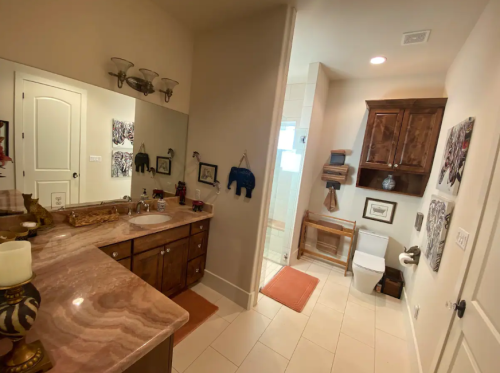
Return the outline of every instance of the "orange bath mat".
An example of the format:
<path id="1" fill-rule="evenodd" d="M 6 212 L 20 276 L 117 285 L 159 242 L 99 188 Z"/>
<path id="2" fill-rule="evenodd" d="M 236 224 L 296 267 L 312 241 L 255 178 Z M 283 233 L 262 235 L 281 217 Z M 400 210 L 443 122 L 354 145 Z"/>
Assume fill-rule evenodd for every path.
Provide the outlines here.
<path id="1" fill-rule="evenodd" d="M 174 333 L 174 346 L 179 343 L 202 324 L 215 313 L 218 311 L 219 307 L 211 303 L 204 298 L 193 291 L 189 289 L 171 299 L 173 301 L 189 313 L 189 321 L 177 331 Z"/>
<path id="2" fill-rule="evenodd" d="M 304 308 L 311 295 L 319 282 L 319 279 L 287 266 L 286 265 L 261 291 L 263 294 L 292 309 L 300 313 Z"/>

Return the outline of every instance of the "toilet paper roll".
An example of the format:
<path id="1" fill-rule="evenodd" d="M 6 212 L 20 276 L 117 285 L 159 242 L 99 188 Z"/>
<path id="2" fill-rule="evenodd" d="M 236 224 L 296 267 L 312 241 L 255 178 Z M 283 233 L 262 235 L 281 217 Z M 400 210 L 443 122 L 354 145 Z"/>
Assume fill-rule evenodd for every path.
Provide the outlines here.
<path id="1" fill-rule="evenodd" d="M 403 253 L 402 252 L 399 256 L 399 261 L 402 266 L 407 267 L 411 267 L 414 265 L 412 264 L 408 264 L 404 262 L 405 260 L 410 261 L 412 260 L 412 258 L 409 254 Z"/>

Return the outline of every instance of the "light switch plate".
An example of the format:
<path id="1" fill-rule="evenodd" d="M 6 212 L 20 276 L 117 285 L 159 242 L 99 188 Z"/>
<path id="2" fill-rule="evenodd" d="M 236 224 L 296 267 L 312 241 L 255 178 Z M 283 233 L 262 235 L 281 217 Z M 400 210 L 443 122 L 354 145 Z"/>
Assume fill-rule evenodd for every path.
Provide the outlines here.
<path id="1" fill-rule="evenodd" d="M 90 155 L 90 162 L 100 162 L 102 161 L 102 157 L 100 156 Z"/>
<path id="2" fill-rule="evenodd" d="M 66 198 L 66 193 L 62 192 L 55 192 L 51 194 L 51 207 L 54 208 L 61 208 L 65 206 Z"/>
<path id="3" fill-rule="evenodd" d="M 419 313 L 420 309 L 420 306 L 419 305 L 415 305 L 414 307 L 414 311 L 413 316 L 416 321 L 418 318 Z"/>
<path id="4" fill-rule="evenodd" d="M 469 233 L 462 228 L 459 228 L 456 238 L 456 241 L 457 245 L 465 251 L 466 250 L 469 234 Z"/>

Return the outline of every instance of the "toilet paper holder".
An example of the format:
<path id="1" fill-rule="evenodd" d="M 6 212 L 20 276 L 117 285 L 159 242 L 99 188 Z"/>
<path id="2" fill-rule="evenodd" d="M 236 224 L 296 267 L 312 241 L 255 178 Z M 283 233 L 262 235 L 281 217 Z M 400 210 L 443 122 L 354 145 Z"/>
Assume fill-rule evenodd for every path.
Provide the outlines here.
<path id="1" fill-rule="evenodd" d="M 421 254 L 421 251 L 418 246 L 412 246 L 410 249 L 404 248 L 404 252 L 413 258 L 411 259 L 413 260 L 405 260 L 404 263 L 407 264 L 413 264 L 418 265 L 419 263 L 420 258 Z"/>

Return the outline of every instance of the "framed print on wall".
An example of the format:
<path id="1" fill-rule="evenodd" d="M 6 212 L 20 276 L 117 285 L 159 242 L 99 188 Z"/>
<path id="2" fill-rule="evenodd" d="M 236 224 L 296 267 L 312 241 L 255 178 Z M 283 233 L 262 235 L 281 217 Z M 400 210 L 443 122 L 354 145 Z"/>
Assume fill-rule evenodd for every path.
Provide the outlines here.
<path id="1" fill-rule="evenodd" d="M 9 123 L 8 121 L 0 120 L 0 145 L 1 147 L 2 145 L 5 156 L 9 157 Z"/>
<path id="2" fill-rule="evenodd" d="M 392 224 L 394 219 L 397 203 L 388 201 L 381 200 L 370 198 L 366 198 L 366 200 L 363 214 L 363 218 L 381 222 L 389 224 Z"/>
<path id="3" fill-rule="evenodd" d="M 217 180 L 217 174 L 218 166 L 216 165 L 209 164 L 200 162 L 199 166 L 199 170 L 198 181 L 204 183 L 211 185 Z"/>
<path id="4" fill-rule="evenodd" d="M 169 175 L 171 175 L 171 158 L 159 156 L 157 156 L 156 165 L 156 172 L 160 174 Z"/>

